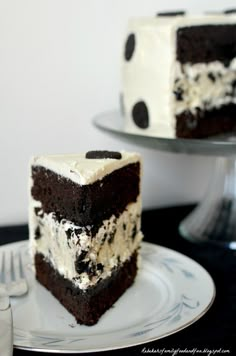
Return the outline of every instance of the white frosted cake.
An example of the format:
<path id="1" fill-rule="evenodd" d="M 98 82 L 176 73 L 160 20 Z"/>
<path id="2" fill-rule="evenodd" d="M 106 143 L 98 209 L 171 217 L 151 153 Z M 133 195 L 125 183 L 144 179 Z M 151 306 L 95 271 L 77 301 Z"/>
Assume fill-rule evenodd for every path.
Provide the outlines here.
<path id="1" fill-rule="evenodd" d="M 29 221 L 31 249 L 34 260 L 37 280 L 43 285 L 74 315 L 78 323 L 89 325 L 95 324 L 103 313 L 112 306 L 115 302 L 134 281 L 137 271 L 137 258 L 142 234 L 140 230 L 141 220 L 140 174 L 141 168 L 140 156 L 136 153 L 101 151 L 91 151 L 86 154 L 46 156 L 34 157 L 31 162 L 30 189 L 30 217 Z"/>
<path id="2" fill-rule="evenodd" d="M 130 19 L 125 40 L 122 64 L 122 103 L 125 119 L 125 131 L 146 135 L 173 138 L 177 137 L 200 138 L 215 135 L 219 133 L 235 131 L 236 125 L 236 16 L 232 10 L 228 13 L 194 16 L 181 13 L 171 14 L 163 14 L 154 18 Z"/>

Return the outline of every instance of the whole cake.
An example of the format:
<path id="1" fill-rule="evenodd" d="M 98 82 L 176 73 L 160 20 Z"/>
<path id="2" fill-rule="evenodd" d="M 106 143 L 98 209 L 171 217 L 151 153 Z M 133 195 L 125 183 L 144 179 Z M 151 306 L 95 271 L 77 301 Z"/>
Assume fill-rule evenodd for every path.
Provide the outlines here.
<path id="1" fill-rule="evenodd" d="M 140 228 L 141 218 L 140 178 L 141 170 L 141 160 L 139 154 L 126 152 L 96 151 L 90 151 L 85 154 L 40 156 L 32 158 L 30 178 L 30 213 L 29 224 L 31 251 L 34 259 L 36 278 L 44 286 L 61 302 L 68 311 L 74 315 L 78 323 L 89 325 L 95 324 L 104 312 L 111 307 L 114 303 L 134 281 L 137 271 L 137 258 L 142 235 Z"/>
<path id="2" fill-rule="evenodd" d="M 236 16 L 233 11 L 227 11 L 223 13 L 198 16 L 186 15 L 182 11 L 174 13 L 163 13 L 153 18 L 143 18 L 130 20 L 124 46 L 122 73 L 122 106 L 125 118 L 125 130 L 133 133 L 170 138 L 180 137 L 187 138 L 201 138 L 223 133 L 235 131 L 236 127 Z"/>

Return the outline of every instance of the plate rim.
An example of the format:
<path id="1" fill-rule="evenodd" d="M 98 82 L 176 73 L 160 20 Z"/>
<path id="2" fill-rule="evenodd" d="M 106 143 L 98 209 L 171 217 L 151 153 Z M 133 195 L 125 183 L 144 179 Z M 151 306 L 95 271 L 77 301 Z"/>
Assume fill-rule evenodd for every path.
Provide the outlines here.
<path id="1" fill-rule="evenodd" d="M 155 252 L 157 253 L 157 248 L 160 251 L 168 253 L 169 252 L 176 255 L 180 258 L 189 262 L 196 265 L 206 276 L 211 283 L 212 291 L 211 298 L 205 308 L 198 314 L 193 318 L 179 326 L 175 327 L 170 330 L 159 335 L 154 335 L 143 339 L 125 343 L 122 345 L 113 343 L 113 344 L 97 348 L 93 346 L 85 350 L 84 348 L 80 349 L 76 349 L 56 348 L 49 348 L 26 345 L 17 344 L 14 339 L 14 348 L 18 349 L 35 351 L 49 353 L 67 353 L 71 354 L 107 351 L 117 350 L 140 345 L 144 345 L 153 341 L 161 339 L 176 333 L 186 328 L 194 323 L 207 313 L 213 304 L 216 296 L 216 287 L 213 279 L 209 272 L 200 264 L 190 257 L 180 252 L 170 248 L 164 246 L 149 242 L 143 241 L 141 246 L 154 248 Z M 26 248 L 30 240 L 23 240 L 3 245 L 1 245 L 0 248 L 1 249 L 5 247 L 9 248 L 11 246 L 21 246 Z"/>
<path id="2" fill-rule="evenodd" d="M 213 156 L 217 157 L 223 155 L 225 157 L 235 155 L 236 143 L 236 136 L 232 134 L 224 134 L 207 138 L 175 138 L 147 135 L 142 133 L 127 131 L 121 127 L 114 127 L 111 123 L 119 124 L 118 119 L 122 125 L 122 119 L 124 122 L 124 117 L 119 109 L 111 109 L 99 113 L 93 116 L 92 121 L 93 125 L 98 129 L 111 135 L 118 136 L 125 141 L 135 143 L 142 147 L 152 148 L 163 151 L 199 155 Z M 109 126 L 103 121 L 108 117 L 113 119 L 109 121 Z"/>

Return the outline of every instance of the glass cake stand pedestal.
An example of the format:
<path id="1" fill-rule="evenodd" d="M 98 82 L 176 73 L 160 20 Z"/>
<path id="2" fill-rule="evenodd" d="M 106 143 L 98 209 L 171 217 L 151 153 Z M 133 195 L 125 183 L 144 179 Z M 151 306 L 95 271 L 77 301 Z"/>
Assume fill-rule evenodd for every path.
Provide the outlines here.
<path id="1" fill-rule="evenodd" d="M 182 237 L 199 244 L 204 243 L 211 244 L 220 247 L 224 247 L 228 249 L 236 250 L 236 137 L 225 135 L 209 139 L 170 139 L 153 137 L 133 134 L 125 132 L 123 128 L 123 119 L 121 115 L 118 111 L 111 111 L 96 116 L 93 120 L 93 124 L 99 129 L 113 136 L 122 140 L 136 145 L 168 152 L 190 154 L 216 157 L 215 169 L 207 191 L 203 199 L 197 206 L 179 225 L 179 231 Z"/>

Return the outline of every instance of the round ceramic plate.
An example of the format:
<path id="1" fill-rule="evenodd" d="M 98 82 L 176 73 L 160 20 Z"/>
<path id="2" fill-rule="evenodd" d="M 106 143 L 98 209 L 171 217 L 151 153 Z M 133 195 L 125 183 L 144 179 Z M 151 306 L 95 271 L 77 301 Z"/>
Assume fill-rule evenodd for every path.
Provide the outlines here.
<path id="1" fill-rule="evenodd" d="M 29 349 L 37 351 L 69 353 L 90 352 L 117 349 L 136 345 L 162 338 L 179 331 L 196 321 L 206 312 L 212 304 L 215 296 L 215 287 L 210 275 L 198 264 L 186 256 L 166 248 L 148 243 L 142 242 L 140 268 L 135 282 L 114 305 L 111 309 L 106 312 L 95 326 L 87 326 L 77 325 L 73 316 L 68 313 L 50 293 L 35 280 L 28 249 L 28 240 L 0 247 L 0 252 L 4 250 L 21 251 L 25 269 L 30 289 L 28 295 L 18 298 L 12 298 L 14 325 L 14 344 L 15 348 Z"/>

